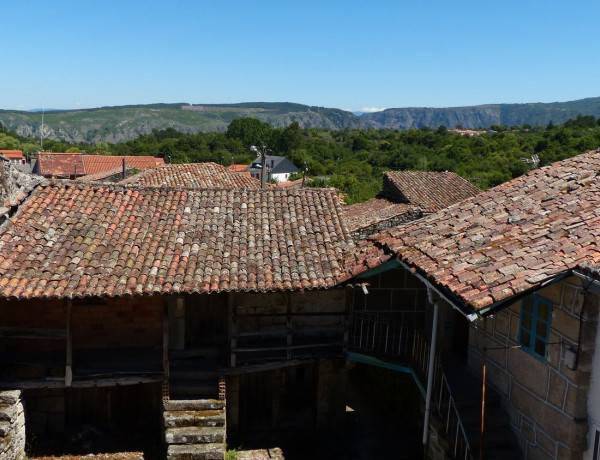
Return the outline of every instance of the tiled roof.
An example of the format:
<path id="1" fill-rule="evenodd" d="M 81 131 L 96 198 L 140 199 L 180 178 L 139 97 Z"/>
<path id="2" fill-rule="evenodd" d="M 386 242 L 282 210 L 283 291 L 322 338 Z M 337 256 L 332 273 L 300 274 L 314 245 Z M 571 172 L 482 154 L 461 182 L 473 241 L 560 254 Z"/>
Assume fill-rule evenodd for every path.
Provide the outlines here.
<path id="1" fill-rule="evenodd" d="M 424 212 L 433 212 L 439 210 L 477 194 L 480 190 L 453 172 L 423 172 L 401 171 L 384 172 L 384 185 L 383 194 L 387 198 L 413 204 L 418 207 Z"/>
<path id="2" fill-rule="evenodd" d="M 0 296 L 7 298 L 38 298 L 124 295 L 179 292 L 256 291 L 325 288 L 335 286 L 343 275 L 343 263 L 351 240 L 340 217 L 340 207 L 335 192 L 322 189 L 215 190 L 207 189 L 134 188 L 67 182 L 39 186 L 17 212 L 0 230 Z"/>
<path id="3" fill-rule="evenodd" d="M 37 160 L 40 170 L 40 174 L 44 176 L 63 177 L 67 177 L 75 175 L 86 175 L 86 169 L 83 160 L 83 155 L 79 153 L 64 153 L 42 152 L 38 154 Z"/>
<path id="4" fill-rule="evenodd" d="M 76 180 L 85 182 L 106 181 L 117 182 L 122 180 L 122 165 L 120 167 L 94 174 L 85 175 L 75 179 Z M 136 170 L 138 169 L 131 166 L 126 166 L 126 176 L 130 176 L 132 169 Z"/>
<path id="5" fill-rule="evenodd" d="M 94 175 L 122 167 L 123 158 L 125 159 L 126 167 L 140 169 L 145 169 L 154 167 L 158 164 L 163 163 L 162 159 L 149 156 L 120 156 L 98 155 L 91 155 L 76 153 L 58 153 L 44 152 L 37 155 L 41 174 L 45 176 L 61 177 L 90 175 Z"/>
<path id="6" fill-rule="evenodd" d="M 246 172 L 247 168 L 248 170 L 249 165 L 243 164 L 232 164 L 226 168 L 237 172 Z"/>
<path id="7" fill-rule="evenodd" d="M 12 150 L 0 149 L 0 154 L 5 155 L 7 158 L 15 160 L 14 159 L 24 160 L 24 158 L 22 150 Z"/>
<path id="8" fill-rule="evenodd" d="M 84 160 L 86 174 L 92 175 L 122 167 L 123 158 L 125 159 L 126 167 L 138 169 L 143 169 L 152 168 L 163 162 L 158 159 L 151 156 L 120 156 L 98 155 L 83 155 L 83 162 Z"/>
<path id="9" fill-rule="evenodd" d="M 374 237 L 376 242 L 394 253 L 469 306 L 480 309 L 511 297 L 516 294 L 540 285 L 543 281 L 563 273 L 585 261 L 592 263 L 600 263 L 600 151 L 593 151 L 536 170 L 415 222 L 386 231 Z"/>
<path id="10" fill-rule="evenodd" d="M 346 281 L 362 274 L 387 262 L 394 257 L 394 256 L 380 247 L 367 240 L 364 240 L 359 242 L 355 248 L 351 251 L 348 251 L 345 261 L 345 272 L 341 280 L 342 281 Z"/>
<path id="11" fill-rule="evenodd" d="M 157 186 L 186 187 L 217 188 L 241 188 L 256 189 L 260 188 L 260 181 L 245 174 L 239 173 L 222 166 L 215 163 L 195 163 L 191 164 L 166 164 L 137 174 L 119 183 L 124 185 Z"/>
<path id="12" fill-rule="evenodd" d="M 404 203 L 396 203 L 384 198 L 374 198 L 365 202 L 342 207 L 344 219 L 349 230 L 352 232 L 366 227 L 392 218 L 401 215 L 415 211 L 416 207 L 410 204 Z"/>
<path id="13" fill-rule="evenodd" d="M 279 187 L 284 187 L 282 188 L 290 187 L 288 188 L 301 187 L 302 185 L 303 180 L 302 178 L 291 181 L 286 181 L 278 182 L 276 185 Z"/>

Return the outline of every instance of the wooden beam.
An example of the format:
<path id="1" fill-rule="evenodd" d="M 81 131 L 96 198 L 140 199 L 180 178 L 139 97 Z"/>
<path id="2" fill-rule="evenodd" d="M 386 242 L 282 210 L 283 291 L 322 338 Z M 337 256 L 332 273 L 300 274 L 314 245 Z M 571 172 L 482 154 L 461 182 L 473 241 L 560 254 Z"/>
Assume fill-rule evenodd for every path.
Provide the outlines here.
<path id="1" fill-rule="evenodd" d="M 339 346 L 343 346 L 343 342 L 329 342 L 327 343 L 321 343 L 301 345 L 284 346 L 276 347 L 262 347 L 248 348 L 244 347 L 240 348 L 235 348 L 235 352 L 249 352 L 270 351 L 297 350 L 302 349 L 317 348 Z"/>
<path id="2" fill-rule="evenodd" d="M 70 387 L 72 383 L 73 378 L 72 367 L 72 303 L 71 299 L 66 299 L 67 313 L 67 323 L 66 346 L 66 356 L 65 379 L 65 386 Z"/>
<path id="3" fill-rule="evenodd" d="M 235 350 L 237 343 L 237 322 L 236 313 L 235 298 L 235 294 L 233 291 L 228 293 L 228 333 L 230 348 L 230 367 L 234 368 L 236 365 L 236 357 Z"/>
<path id="4" fill-rule="evenodd" d="M 67 335 L 67 331 L 63 329 L 39 328 L 28 328 L 6 327 L 0 327 L 0 337 L 9 338 L 45 339 L 66 339 Z"/>
<path id="5" fill-rule="evenodd" d="M 291 305 L 291 295 L 288 290 L 286 294 L 287 306 L 287 315 L 286 324 L 288 330 L 286 336 L 286 343 L 288 347 L 286 351 L 286 359 L 288 360 L 292 359 L 292 349 L 288 348 L 291 347 L 293 342 L 293 335 L 292 331 L 293 325 Z"/>
<path id="6" fill-rule="evenodd" d="M 169 359 L 169 352 L 170 334 L 168 309 L 168 305 L 166 302 L 164 306 L 163 317 L 163 371 L 165 380 L 168 380 L 169 376 L 169 366 L 170 368 Z"/>

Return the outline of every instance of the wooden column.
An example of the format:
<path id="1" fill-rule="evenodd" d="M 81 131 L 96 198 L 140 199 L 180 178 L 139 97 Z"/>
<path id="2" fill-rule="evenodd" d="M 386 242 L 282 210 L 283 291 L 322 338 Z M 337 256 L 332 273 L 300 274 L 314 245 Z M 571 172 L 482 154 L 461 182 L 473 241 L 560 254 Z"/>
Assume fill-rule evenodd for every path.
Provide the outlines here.
<path id="1" fill-rule="evenodd" d="M 164 306 L 163 321 L 163 365 L 164 379 L 168 382 L 169 374 L 169 351 L 170 335 L 169 322 L 168 305 L 166 302 Z"/>
<path id="2" fill-rule="evenodd" d="M 291 312 L 291 293 L 287 290 L 286 297 L 287 305 L 286 336 L 286 343 L 287 347 L 286 354 L 286 358 L 288 361 L 292 359 L 292 350 L 288 347 L 291 347 L 293 343 L 293 324 Z"/>
<path id="3" fill-rule="evenodd" d="M 354 290 L 352 286 L 345 286 L 345 314 L 343 320 L 343 352 L 347 354 L 348 348 L 349 328 L 350 318 L 351 313 L 352 315 L 353 304 Z"/>
<path id="4" fill-rule="evenodd" d="M 67 314 L 67 319 L 66 352 L 65 382 L 65 386 L 70 387 L 72 384 L 73 375 L 72 374 L 72 302 L 71 298 L 66 300 Z"/>
<path id="5" fill-rule="evenodd" d="M 229 292 L 228 297 L 228 332 L 230 348 L 230 367 L 236 367 L 236 354 L 235 349 L 237 345 L 237 324 L 235 298 L 235 292 Z"/>

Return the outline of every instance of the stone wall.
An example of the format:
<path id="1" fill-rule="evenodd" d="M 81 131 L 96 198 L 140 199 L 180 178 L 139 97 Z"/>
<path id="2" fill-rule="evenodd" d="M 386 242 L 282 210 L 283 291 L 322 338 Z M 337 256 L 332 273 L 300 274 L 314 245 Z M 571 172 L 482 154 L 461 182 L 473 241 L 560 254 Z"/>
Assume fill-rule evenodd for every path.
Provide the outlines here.
<path id="1" fill-rule="evenodd" d="M 485 342 L 488 382 L 500 392 L 513 429 L 518 435 L 522 450 L 527 458 L 561 459 L 570 458 L 581 458 L 581 453 L 587 449 L 587 398 L 596 333 L 600 296 L 586 291 L 582 281 L 574 276 L 539 290 L 536 294 L 553 302 L 553 307 L 547 361 L 543 361 L 517 347 L 521 302 L 516 303 L 486 320 L 480 320 L 470 327 L 469 348 L 469 366 L 481 375 L 482 350 Z M 571 352 L 577 356 L 575 367 L 569 363 L 569 359 Z"/>
<path id="2" fill-rule="evenodd" d="M 380 221 L 354 231 L 350 233 L 354 241 L 357 242 L 367 239 L 368 236 L 378 233 L 382 231 L 396 226 L 405 223 L 421 218 L 424 214 L 419 210 L 415 210 L 398 215 L 385 220 Z"/>
<path id="3" fill-rule="evenodd" d="M 0 460 L 20 460 L 25 458 L 24 450 L 25 448 L 25 420 L 23 407 L 20 396 L 20 391 L 16 390 L 12 391 L 0 391 Z"/>

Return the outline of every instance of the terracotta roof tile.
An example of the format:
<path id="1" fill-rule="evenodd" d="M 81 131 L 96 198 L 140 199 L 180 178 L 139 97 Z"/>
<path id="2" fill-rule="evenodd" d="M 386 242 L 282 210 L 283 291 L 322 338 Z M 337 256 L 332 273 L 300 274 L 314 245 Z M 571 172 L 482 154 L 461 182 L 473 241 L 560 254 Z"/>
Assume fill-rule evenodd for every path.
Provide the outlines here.
<path id="1" fill-rule="evenodd" d="M 330 190 L 316 189 L 221 190 L 207 189 L 136 188 L 68 182 L 39 186 L 0 232 L 0 296 L 8 298 L 107 296 L 177 292 L 248 291 L 325 288 L 335 286 L 343 276 L 347 248 L 353 244 L 340 217 L 341 212 L 336 193 Z"/>
<path id="2" fill-rule="evenodd" d="M 63 177 L 67 177 L 75 175 L 83 175 L 87 174 L 83 160 L 83 155 L 79 153 L 64 153 L 42 152 L 38 154 L 37 160 L 40 168 L 40 174 L 44 176 Z"/>
<path id="3" fill-rule="evenodd" d="M 124 158 L 126 162 L 126 167 L 140 169 L 145 169 L 154 167 L 158 164 L 164 163 L 161 158 L 155 158 L 151 156 L 124 156 L 92 155 L 77 153 L 65 153 L 43 152 L 38 154 L 38 161 L 41 174 L 48 177 L 61 177 L 91 175 L 95 175 L 122 167 L 122 162 Z"/>
<path id="4" fill-rule="evenodd" d="M 409 264 L 414 266 L 473 308 L 479 309 L 533 287 L 586 261 L 593 264 L 600 261 L 600 151 L 593 151 L 536 170 L 412 223 L 394 228 L 373 237 L 376 242 L 392 251 Z"/>
<path id="5" fill-rule="evenodd" d="M 203 188 L 224 188 L 228 189 L 239 188 L 256 189 L 260 188 L 260 181 L 244 173 L 240 173 L 224 167 L 215 163 L 209 162 L 205 163 L 181 164 L 167 164 L 159 166 L 151 170 L 147 170 L 124 180 L 119 183 L 125 185 L 154 186 L 159 186 Z"/>
<path id="6" fill-rule="evenodd" d="M 473 196 L 480 192 L 477 188 L 453 172 L 424 172 L 402 171 L 392 171 L 384 173 L 384 179 L 383 194 L 389 199 L 412 204 L 419 207 L 424 212 L 432 212 L 436 211 Z"/>
<path id="7" fill-rule="evenodd" d="M 22 150 L 14 150 L 0 149 L 0 154 L 1 154 L 12 160 L 25 160 Z"/>

